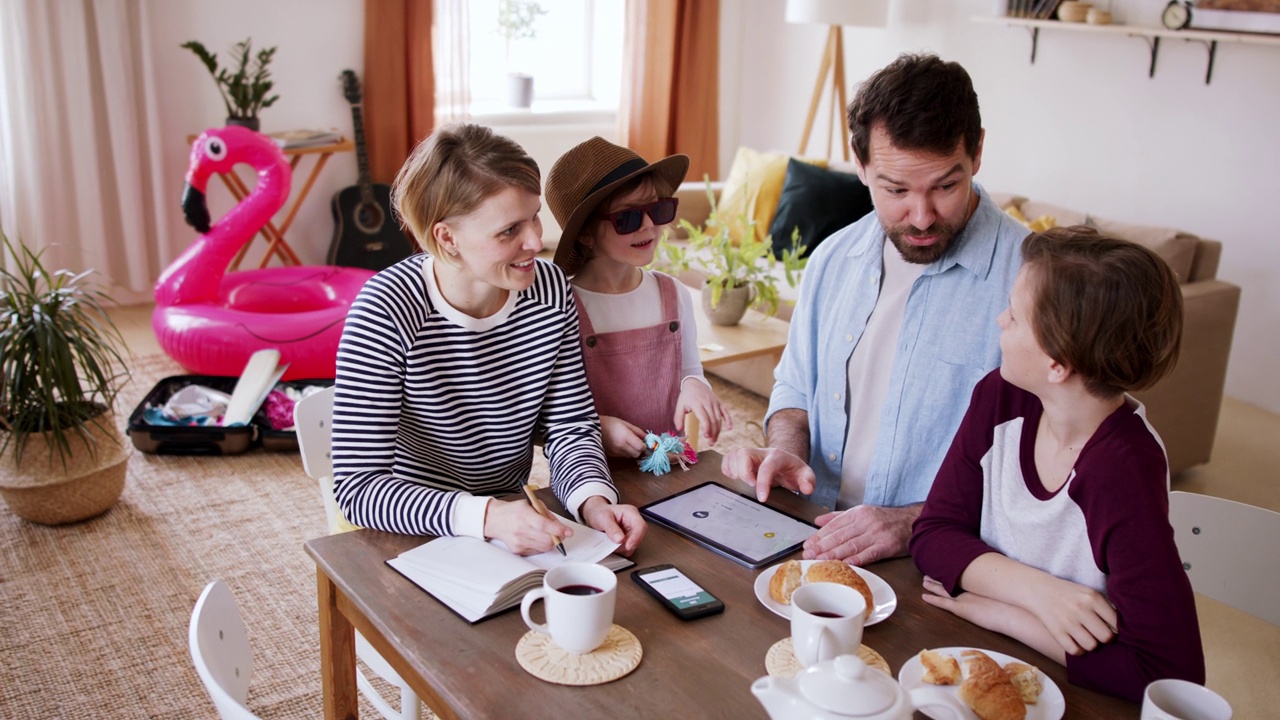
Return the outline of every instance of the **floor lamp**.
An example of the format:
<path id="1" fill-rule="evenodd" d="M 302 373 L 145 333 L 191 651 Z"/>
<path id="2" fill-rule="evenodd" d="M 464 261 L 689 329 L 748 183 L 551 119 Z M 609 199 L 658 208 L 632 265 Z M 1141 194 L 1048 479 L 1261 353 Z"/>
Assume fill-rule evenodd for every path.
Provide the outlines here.
<path id="1" fill-rule="evenodd" d="M 798 153 L 803 156 L 808 145 L 820 101 L 830 74 L 832 93 L 829 114 L 834 117 L 833 123 L 840 126 L 843 140 L 843 156 L 845 161 L 850 160 L 849 132 L 843 116 L 847 105 L 842 26 L 887 27 L 889 0 L 788 0 L 786 8 L 786 21 L 790 23 L 815 23 L 829 25 L 829 31 Z M 831 156 L 831 133 L 828 133 L 827 156 Z"/>

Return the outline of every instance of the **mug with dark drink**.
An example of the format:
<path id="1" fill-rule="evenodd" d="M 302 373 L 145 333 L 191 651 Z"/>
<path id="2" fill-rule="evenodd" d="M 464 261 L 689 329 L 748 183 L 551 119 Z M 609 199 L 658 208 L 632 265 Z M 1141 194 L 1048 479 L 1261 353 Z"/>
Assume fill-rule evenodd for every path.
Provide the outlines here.
<path id="1" fill-rule="evenodd" d="M 868 610 L 865 598 L 857 590 L 842 584 L 827 582 L 816 582 L 802 585 L 791 595 L 791 635 L 795 657 L 802 666 L 808 666 L 846 654 L 856 654 L 861 644 L 864 624 Z"/>
<path id="2" fill-rule="evenodd" d="M 572 653 L 583 654 L 593 651 L 603 643 L 612 624 L 616 594 L 616 577 L 611 570 L 595 563 L 565 563 L 548 571 L 543 579 L 543 586 L 529 591 L 524 597 L 521 606 L 521 613 L 527 625 L 533 630 L 549 636 L 555 644 Z M 529 614 L 533 604 L 544 599 L 545 625 L 534 622 Z"/>

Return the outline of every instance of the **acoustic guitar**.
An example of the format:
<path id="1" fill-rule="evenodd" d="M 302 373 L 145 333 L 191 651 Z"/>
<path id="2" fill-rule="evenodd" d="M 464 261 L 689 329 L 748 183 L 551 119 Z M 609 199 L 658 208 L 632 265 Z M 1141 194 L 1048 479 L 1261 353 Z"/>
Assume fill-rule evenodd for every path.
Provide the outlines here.
<path id="1" fill-rule="evenodd" d="M 344 70 L 342 74 L 343 92 L 352 109 L 354 132 L 359 170 L 358 184 L 342 189 L 334 195 L 330 205 L 336 226 L 328 255 L 329 265 L 381 270 L 415 253 L 418 249 L 412 238 L 403 233 L 390 205 L 390 186 L 383 184 L 373 184 L 370 179 L 362 118 L 362 92 L 359 80 L 353 70 Z"/>

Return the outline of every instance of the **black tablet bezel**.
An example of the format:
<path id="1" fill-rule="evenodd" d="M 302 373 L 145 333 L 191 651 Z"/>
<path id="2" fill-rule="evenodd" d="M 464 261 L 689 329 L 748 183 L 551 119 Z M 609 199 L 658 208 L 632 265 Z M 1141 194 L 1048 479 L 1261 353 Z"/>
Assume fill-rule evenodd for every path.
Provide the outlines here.
<path id="1" fill-rule="evenodd" d="M 757 561 L 736 550 L 704 536 L 661 516 L 657 515 L 652 508 L 682 495 L 697 491 L 709 485 L 728 493 L 731 493 L 787 518 L 817 529 L 816 524 L 784 510 L 762 503 L 754 497 L 733 490 L 715 481 L 707 481 L 700 484 L 646 504 L 639 509 L 643 517 L 652 522 L 682 535 L 711 550 L 751 569 L 757 569 L 773 563 L 794 552 L 804 544 L 802 540 L 772 555 Z"/>

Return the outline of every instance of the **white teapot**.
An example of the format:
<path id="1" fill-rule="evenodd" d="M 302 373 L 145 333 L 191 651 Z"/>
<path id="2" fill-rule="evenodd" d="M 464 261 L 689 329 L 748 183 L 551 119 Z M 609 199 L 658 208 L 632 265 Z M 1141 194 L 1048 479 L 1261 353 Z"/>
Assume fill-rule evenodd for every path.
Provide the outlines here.
<path id="1" fill-rule="evenodd" d="M 909 720 L 914 710 L 925 707 L 937 712 L 940 717 L 961 719 L 965 717 L 959 700 L 952 694 L 939 688 L 923 687 L 908 692 L 888 674 L 870 668 L 857 655 L 847 654 L 810 666 L 791 678 L 765 676 L 758 679 L 751 685 L 751 691 L 765 708 L 772 720 Z"/>

